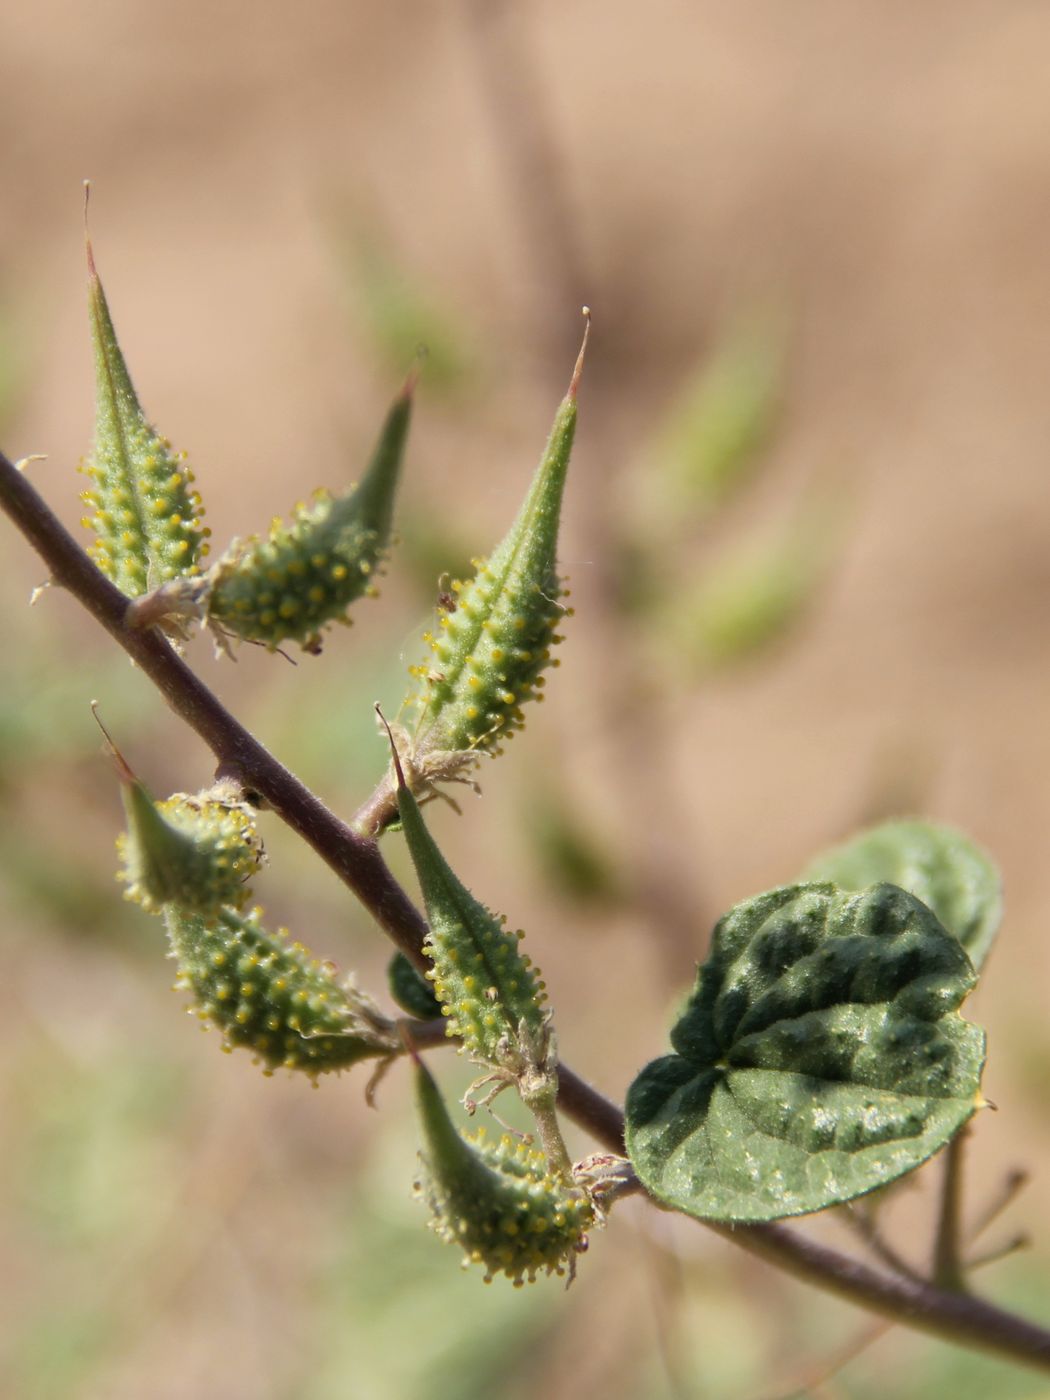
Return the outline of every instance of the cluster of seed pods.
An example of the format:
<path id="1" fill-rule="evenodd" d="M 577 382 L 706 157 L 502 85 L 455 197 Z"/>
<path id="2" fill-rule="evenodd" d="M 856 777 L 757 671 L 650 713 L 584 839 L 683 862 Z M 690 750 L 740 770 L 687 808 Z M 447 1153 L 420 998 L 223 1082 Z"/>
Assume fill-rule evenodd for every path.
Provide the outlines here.
<path id="1" fill-rule="evenodd" d="M 417 801 L 482 753 L 494 754 L 523 722 L 522 705 L 541 694 L 566 607 L 557 565 L 558 525 L 576 422 L 576 397 L 584 347 L 526 498 L 509 532 L 468 583 L 452 583 L 427 640 L 431 659 L 413 670 L 415 720 L 401 764 L 394 753 L 397 805 L 428 910 L 430 982 L 450 1035 L 501 1084 L 516 1084 L 527 1104 L 552 1116 L 557 1083 L 544 983 L 518 946 L 520 937 L 475 899 L 448 866 L 422 820 Z M 276 649 L 289 640 L 316 654 L 327 626 L 348 621 L 347 610 L 359 597 L 371 595 L 390 540 L 394 502 L 411 414 L 414 374 L 394 401 L 360 485 L 341 495 L 320 491 L 262 536 L 236 541 L 207 569 L 208 535 L 191 473 L 147 421 L 131 383 L 89 245 L 89 296 L 96 365 L 97 411 L 85 524 L 96 533 L 92 556 L 133 602 L 128 625 L 159 625 L 177 640 L 189 620 L 204 621 L 227 649 L 231 637 Z M 127 896 L 164 918 L 181 988 L 191 991 L 196 1016 L 220 1029 L 225 1050 L 244 1046 L 270 1074 L 280 1066 L 316 1077 L 370 1058 L 388 1059 L 404 1048 L 395 1027 L 369 998 L 284 933 L 266 930 L 259 909 L 244 913 L 263 854 L 253 811 L 238 791 L 222 786 L 156 803 L 117 754 L 129 824 L 118 844 Z M 434 1229 L 487 1269 L 520 1283 L 540 1272 L 571 1273 L 596 1214 L 589 1193 L 573 1183 L 564 1149 L 552 1159 L 509 1135 L 493 1143 L 456 1132 L 433 1081 L 420 1065 L 418 1098 L 427 1143 L 419 1191 L 431 1205 Z M 400 991 L 423 1015 L 435 1009 L 427 987 L 407 963 L 398 969 Z"/>
<path id="2" fill-rule="evenodd" d="M 240 911 L 251 895 L 250 880 L 261 864 L 262 849 L 252 809 L 224 782 L 197 796 L 178 794 L 157 804 L 114 748 L 113 753 L 121 779 L 129 829 L 117 839 L 127 897 L 165 918 L 171 953 L 179 968 L 178 988 L 191 991 L 196 1015 L 222 1032 L 224 1049 L 248 1048 L 269 1074 L 278 1066 L 304 1072 L 313 1079 L 323 1072 L 342 1069 L 368 1058 L 388 1058 L 402 1048 L 392 1024 L 351 981 L 338 981 L 333 966 L 317 959 L 283 931 L 267 931 L 257 908 L 245 917 Z"/>
<path id="3" fill-rule="evenodd" d="M 157 622 L 177 638 L 183 636 L 186 620 L 205 620 L 227 651 L 230 637 L 277 648 L 286 642 L 298 642 L 306 652 L 319 652 L 324 628 L 348 620 L 347 609 L 361 596 L 372 596 L 390 538 L 394 503 L 408 431 L 415 375 L 411 376 L 391 407 L 360 485 L 340 494 L 318 491 L 309 503 L 297 505 L 289 522 L 274 520 L 267 536 L 237 540 L 206 570 L 209 530 L 202 525 L 203 507 L 190 470 L 146 419 L 122 355 L 89 242 L 89 307 L 96 366 L 96 426 L 94 448 L 81 468 L 93 481 L 81 498 L 91 508 L 82 523 L 96 534 L 90 552 L 100 567 L 129 598 L 139 600 L 132 614 L 139 626 Z"/>

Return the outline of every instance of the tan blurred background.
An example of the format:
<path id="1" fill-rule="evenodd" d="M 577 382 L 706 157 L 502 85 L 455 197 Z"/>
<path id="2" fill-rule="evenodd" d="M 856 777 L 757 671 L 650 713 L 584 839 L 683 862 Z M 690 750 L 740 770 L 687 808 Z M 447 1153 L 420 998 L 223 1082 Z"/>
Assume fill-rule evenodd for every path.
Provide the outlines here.
<path id="1" fill-rule="evenodd" d="M 988 1028 L 991 1052 L 968 1184 L 976 1214 L 1018 1165 L 1035 1179 L 987 1243 L 1029 1229 L 1033 1247 L 979 1276 L 990 1295 L 1048 1318 L 1048 938 L 1050 509 L 1045 484 L 1050 436 L 1050 12 L 1036 3 L 618 3 L 158 4 L 42 2 L 0 16 L 0 427 L 8 454 L 48 453 L 32 473 L 67 522 L 80 519 L 74 465 L 90 445 L 93 383 L 84 302 L 80 180 L 93 179 L 92 236 L 119 334 L 147 410 L 194 464 L 217 543 L 261 527 L 314 486 L 352 481 L 418 340 L 430 344 L 402 496 L 402 541 L 380 598 L 299 667 L 244 648 L 235 667 L 198 640 L 189 654 L 207 681 L 339 812 L 352 812 L 383 768 L 370 702 L 397 707 L 441 573 L 491 546 L 513 515 L 572 365 L 584 301 L 595 313 L 561 553 L 578 606 L 548 700 L 462 813 L 435 812 L 437 835 L 475 892 L 524 926 L 549 980 L 564 1057 L 620 1100 L 637 1067 L 657 1053 L 716 915 L 740 898 L 794 877 L 817 850 L 878 815 L 913 810 L 963 827 L 1002 864 L 1008 918 L 971 1014 Z M 94 697 L 128 757 L 157 793 L 202 785 L 209 757 L 69 599 L 23 605 L 42 568 L 8 527 L 2 545 L 0 1116 L 0 1391 L 19 1397 L 323 1400 L 339 1397 L 638 1396 L 1036 1396 L 1038 1380 L 893 1331 L 828 1380 L 822 1373 L 872 1325 L 685 1224 L 626 1208 L 592 1247 L 568 1296 L 554 1280 L 521 1293 L 461 1272 L 408 1197 L 416 1148 L 403 1075 L 392 1074 L 371 1114 L 356 1075 L 319 1087 L 273 1079 L 194 1032 L 170 986 L 158 925 L 121 902 L 111 874 L 120 803 L 86 704 Z M 271 822 L 261 897 L 272 918 L 382 992 L 387 948 L 327 871 Z M 723 496 L 684 489 L 675 454 L 690 453 L 689 404 L 712 376 L 754 338 L 772 369 L 741 429 L 749 447 Z M 890 1231 L 921 1261 L 937 1167 L 891 1208 Z M 822 1219 L 804 1227 L 850 1243 L 842 1224 Z M 467 1077 L 450 1055 L 442 1063 L 450 1091 Z"/>

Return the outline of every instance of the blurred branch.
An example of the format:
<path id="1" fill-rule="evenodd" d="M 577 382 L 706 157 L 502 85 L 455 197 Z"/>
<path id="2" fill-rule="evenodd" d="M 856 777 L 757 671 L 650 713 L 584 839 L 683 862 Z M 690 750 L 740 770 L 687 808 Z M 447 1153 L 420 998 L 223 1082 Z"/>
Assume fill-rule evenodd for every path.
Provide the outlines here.
<path id="1" fill-rule="evenodd" d="M 961 1256 L 961 1218 L 964 1157 L 970 1129 L 967 1125 L 950 1141 L 945 1150 L 937 1229 L 935 1239 L 932 1275 L 938 1286 L 947 1290 L 962 1291 L 966 1286 L 965 1273 Z"/>
<path id="2" fill-rule="evenodd" d="M 694 852 L 687 881 L 668 852 L 664 832 L 676 826 L 674 772 L 675 758 L 661 732 L 659 697 L 637 672 L 634 655 L 624 646 L 626 537 L 608 484 L 607 467 L 616 440 L 612 431 L 573 466 L 588 506 L 580 525 L 583 558 L 588 559 L 591 624 L 602 659 L 601 678 L 590 701 L 615 754 L 625 825 L 632 831 L 624 893 L 670 972 L 679 968 L 683 932 L 715 922 L 698 894 L 700 861 Z M 466 27 L 477 58 L 478 83 L 489 113 L 500 165 L 532 263 L 536 317 L 532 339 L 549 343 L 544 364 L 559 364 L 568 347 L 562 340 L 567 309 L 584 301 L 606 306 L 597 272 L 585 255 L 567 184 L 563 148 L 536 55 L 527 15 L 513 0 L 464 0 Z M 595 416 L 607 425 L 613 421 L 608 411 L 623 387 L 593 354 L 588 371 L 588 396 L 602 402 L 606 411 Z M 384 819 L 385 811 L 366 808 L 357 816 L 364 820 Z M 550 327 L 556 327 L 557 343 L 550 344 Z"/>
<path id="3" fill-rule="evenodd" d="M 209 745 L 223 771 L 237 776 L 249 790 L 256 792 L 327 863 L 417 967 L 425 967 L 422 945 L 427 925 L 384 862 L 376 843 L 353 832 L 276 760 L 219 702 L 156 631 L 133 631 L 124 624 L 129 600 L 109 582 L 72 538 L 18 468 L 0 452 L 0 505 L 45 561 L 55 584 L 65 588 L 92 614 L 158 688 L 171 708 Z M 1024 1365 L 1050 1372 L 1050 1332 L 973 1296 L 946 1292 L 924 1281 L 881 1274 L 866 1263 L 834 1251 L 782 1225 L 734 1226 L 708 1223 L 719 1235 L 802 1279 L 861 1307 L 964 1347 L 987 1349 Z M 623 1151 L 623 1111 L 562 1065 L 559 1104 L 567 1114 L 611 1151 Z"/>
<path id="4" fill-rule="evenodd" d="M 478 79 L 491 120 L 503 175 L 534 264 L 536 327 L 541 335 L 565 324 L 567 308 L 593 298 L 566 185 L 562 155 L 549 116 L 549 106 L 533 59 L 531 40 L 522 17 L 522 8 L 504 0 L 465 0 L 466 27 L 476 54 Z"/>

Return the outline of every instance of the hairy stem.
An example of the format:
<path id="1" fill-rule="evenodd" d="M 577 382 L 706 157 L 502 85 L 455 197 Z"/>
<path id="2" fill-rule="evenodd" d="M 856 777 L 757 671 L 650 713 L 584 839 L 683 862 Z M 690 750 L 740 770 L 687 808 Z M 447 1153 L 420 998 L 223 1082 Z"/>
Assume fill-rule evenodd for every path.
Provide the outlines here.
<path id="1" fill-rule="evenodd" d="M 129 600 L 106 579 L 63 527 L 22 473 L 0 452 L 0 505 L 44 560 L 55 584 L 65 588 L 93 615 L 160 690 L 170 707 L 209 745 L 223 771 L 236 775 L 247 788 L 259 794 L 327 863 L 418 968 L 427 966 L 421 949 L 427 925 L 384 862 L 376 844 L 341 821 L 274 758 L 222 705 L 176 654 L 157 630 L 130 630 L 124 623 Z M 1019 1363 L 1050 1372 L 1050 1332 L 975 1297 L 945 1291 L 924 1281 L 884 1274 L 867 1264 L 822 1245 L 783 1225 L 736 1227 L 711 1225 L 720 1235 L 796 1276 L 871 1311 L 960 1345 L 990 1350 Z M 559 1106 L 610 1151 L 623 1152 L 623 1113 L 564 1065 L 559 1067 Z"/>
<path id="2" fill-rule="evenodd" d="M 562 1137 L 553 1095 L 539 1095 L 525 1101 L 535 1121 L 542 1148 L 550 1168 L 563 1184 L 572 1185 L 572 1162 Z"/>

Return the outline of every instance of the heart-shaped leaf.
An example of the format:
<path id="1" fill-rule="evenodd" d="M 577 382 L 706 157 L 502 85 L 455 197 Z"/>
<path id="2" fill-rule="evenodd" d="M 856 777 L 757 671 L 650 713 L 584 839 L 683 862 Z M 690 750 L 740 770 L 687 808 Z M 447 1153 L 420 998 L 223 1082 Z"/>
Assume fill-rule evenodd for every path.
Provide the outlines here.
<path id="1" fill-rule="evenodd" d="M 978 1107 L 985 1034 L 956 1013 L 976 977 L 963 949 L 919 899 L 885 883 L 858 893 L 844 893 L 825 883 L 779 888 L 737 905 L 717 924 L 711 953 L 671 1037 L 675 1052 L 643 1068 L 627 1095 L 627 1147 L 638 1176 L 657 1199 L 699 1218 L 758 1222 L 810 1212 L 863 1195 L 921 1164 L 950 1139 Z"/>
<path id="2" fill-rule="evenodd" d="M 879 825 L 824 853 L 806 871 L 804 879 L 830 882 L 845 890 L 860 890 L 880 881 L 888 881 L 910 892 L 932 909 L 944 927 L 961 941 L 976 969 L 980 970 L 997 933 L 1003 911 L 1000 875 L 990 858 L 962 834 L 949 827 L 917 820 L 894 820 Z"/>

